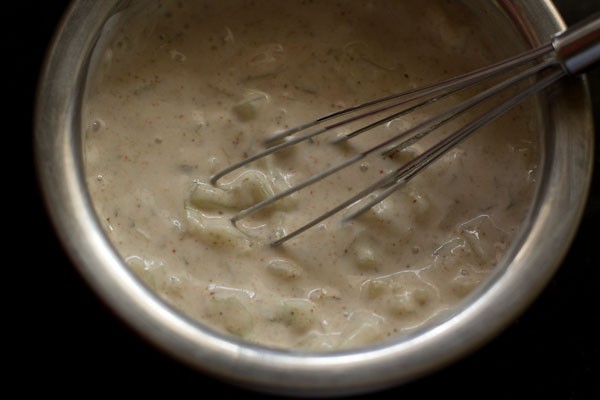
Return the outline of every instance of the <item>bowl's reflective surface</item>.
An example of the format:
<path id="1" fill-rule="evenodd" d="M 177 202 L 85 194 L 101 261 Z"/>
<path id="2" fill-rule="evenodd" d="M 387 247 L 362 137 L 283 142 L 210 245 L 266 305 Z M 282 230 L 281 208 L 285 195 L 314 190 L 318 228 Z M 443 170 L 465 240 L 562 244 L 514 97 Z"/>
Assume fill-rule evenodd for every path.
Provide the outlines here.
<path id="1" fill-rule="evenodd" d="M 408 338 L 394 346 L 347 354 L 302 356 L 256 348 L 228 341 L 201 330 L 193 323 L 174 313 L 149 293 L 129 274 L 102 235 L 89 205 L 80 171 L 80 142 L 77 112 L 78 95 L 84 76 L 86 60 L 103 20 L 108 16 L 116 2 L 75 2 L 60 31 L 41 82 L 36 119 L 36 146 L 39 171 L 47 203 L 52 204 L 51 215 L 65 247 L 86 279 L 107 303 L 147 338 L 179 359 L 234 381 L 271 391 L 302 393 L 333 393 L 358 392 L 404 382 L 440 367 L 482 344 L 518 315 L 542 289 L 557 268 L 576 230 L 584 205 L 591 174 L 592 125 L 585 89 L 580 81 L 565 83 L 551 104 L 549 128 L 558 134 L 548 144 L 553 155 L 536 213 L 522 247 L 513 252 L 511 265 L 501 268 L 487 286 L 478 290 L 484 295 L 474 304 L 465 308 L 452 319 L 421 336 Z M 546 4 L 514 1 L 514 5 L 527 17 L 530 34 L 544 37 L 559 29 L 559 21 Z"/>

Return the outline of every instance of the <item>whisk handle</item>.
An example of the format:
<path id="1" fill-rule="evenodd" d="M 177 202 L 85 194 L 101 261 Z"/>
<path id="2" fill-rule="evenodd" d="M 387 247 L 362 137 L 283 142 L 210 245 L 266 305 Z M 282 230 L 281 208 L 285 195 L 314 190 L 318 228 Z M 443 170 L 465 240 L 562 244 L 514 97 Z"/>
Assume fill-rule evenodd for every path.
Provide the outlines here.
<path id="1" fill-rule="evenodd" d="M 580 22 L 553 36 L 552 41 L 557 57 L 566 71 L 570 74 L 576 74 L 585 72 L 596 66 L 600 63 L 600 12 L 594 14 Z"/>

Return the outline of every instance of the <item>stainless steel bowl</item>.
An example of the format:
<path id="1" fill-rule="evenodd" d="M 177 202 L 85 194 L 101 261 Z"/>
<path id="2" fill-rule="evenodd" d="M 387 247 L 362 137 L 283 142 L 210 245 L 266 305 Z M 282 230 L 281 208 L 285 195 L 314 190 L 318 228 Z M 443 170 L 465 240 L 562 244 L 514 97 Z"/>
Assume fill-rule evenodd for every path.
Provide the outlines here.
<path id="1" fill-rule="evenodd" d="M 555 89 L 551 103 L 540 100 L 546 120 L 544 163 L 535 204 L 521 234 L 493 275 L 448 317 L 433 326 L 392 343 L 344 353 L 314 354 L 267 349 L 231 339 L 206 329 L 170 308 L 138 281 L 118 256 L 101 229 L 90 202 L 82 169 L 82 133 L 80 119 L 80 103 L 92 50 L 107 18 L 129 2 L 106 0 L 101 2 L 73 1 L 56 36 L 40 81 L 35 118 L 35 147 L 38 173 L 51 218 L 66 250 L 91 287 L 114 311 L 151 342 L 177 359 L 201 371 L 256 390 L 293 395 L 336 395 L 361 393 L 404 383 L 443 367 L 474 350 L 489 340 L 516 318 L 536 297 L 557 269 L 570 245 L 580 221 L 587 196 L 592 170 L 593 132 L 591 110 L 584 80 L 569 80 Z M 565 26 L 550 1 L 500 0 L 486 3 L 480 15 L 497 25 L 509 21 L 512 25 L 505 27 L 532 44 L 544 41 Z"/>

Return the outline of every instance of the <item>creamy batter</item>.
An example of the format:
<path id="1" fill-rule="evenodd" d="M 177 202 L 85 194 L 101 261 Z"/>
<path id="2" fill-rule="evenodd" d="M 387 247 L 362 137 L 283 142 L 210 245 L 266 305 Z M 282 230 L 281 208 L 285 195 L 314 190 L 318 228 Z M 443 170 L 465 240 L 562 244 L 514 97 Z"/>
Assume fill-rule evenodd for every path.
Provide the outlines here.
<path id="1" fill-rule="evenodd" d="M 458 2 L 421 1 L 149 1 L 134 5 L 109 23 L 96 51 L 83 107 L 85 166 L 91 196 L 105 231 L 130 268 L 170 305 L 213 329 L 270 347 L 327 350 L 350 348 L 383 341 L 419 327 L 462 299 L 489 274 L 507 249 L 529 210 L 539 160 L 536 113 L 522 106 L 477 133 L 363 216 L 343 224 L 336 215 L 277 248 L 268 244 L 352 195 L 424 149 L 421 143 L 387 158 L 370 157 L 316 185 L 306 189 L 233 226 L 228 219 L 238 211 L 382 140 L 421 121 L 430 111 L 420 111 L 408 117 L 392 121 L 345 145 L 331 146 L 326 136 L 265 158 L 227 176 L 213 186 L 208 182 L 211 175 L 261 149 L 263 140 L 274 133 L 340 109 L 474 69 L 498 58 L 473 24 L 470 12 Z"/>

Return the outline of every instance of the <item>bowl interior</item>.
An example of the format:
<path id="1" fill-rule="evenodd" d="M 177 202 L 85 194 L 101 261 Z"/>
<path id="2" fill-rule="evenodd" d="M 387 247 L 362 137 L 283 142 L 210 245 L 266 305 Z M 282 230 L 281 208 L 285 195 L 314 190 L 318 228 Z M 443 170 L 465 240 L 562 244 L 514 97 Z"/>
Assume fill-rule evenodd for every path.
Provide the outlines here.
<path id="1" fill-rule="evenodd" d="M 167 305 L 132 274 L 105 235 L 91 202 L 83 170 L 82 103 L 90 68 L 97 61 L 94 49 L 101 44 L 102 32 L 108 25 L 121 23 L 122 12 L 145 6 L 143 2 L 122 2 L 109 0 L 102 2 L 74 2 L 57 35 L 41 80 L 36 113 L 36 146 L 38 169 L 50 213 L 63 244 L 90 285 L 122 318 L 159 347 L 191 366 L 236 383 L 265 391 L 290 394 L 331 394 L 358 393 L 401 383 L 441 367 L 483 344 L 520 314 L 542 289 L 558 267 L 573 237 L 581 217 L 591 178 L 593 139 L 590 108 L 582 80 L 565 82 L 537 99 L 543 130 L 543 157 L 535 199 L 519 235 L 492 275 L 459 305 L 433 323 L 393 341 L 355 350 L 326 353 L 299 352 L 266 348 L 234 339 L 201 325 Z M 498 53 L 508 55 L 527 47 L 544 41 L 564 26 L 550 2 L 505 1 L 493 2 L 465 2 L 485 28 L 493 44 L 499 46 Z M 507 40 L 493 40 L 499 36 Z"/>

